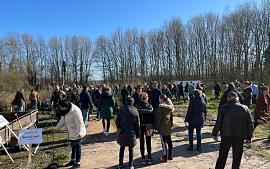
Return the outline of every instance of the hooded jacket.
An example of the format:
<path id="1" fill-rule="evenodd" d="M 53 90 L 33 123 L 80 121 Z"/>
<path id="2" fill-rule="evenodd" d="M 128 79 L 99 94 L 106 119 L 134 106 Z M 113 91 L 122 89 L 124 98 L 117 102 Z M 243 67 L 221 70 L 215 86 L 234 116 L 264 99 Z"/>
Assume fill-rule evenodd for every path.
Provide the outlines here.
<path id="1" fill-rule="evenodd" d="M 99 103 L 98 109 L 101 113 L 102 119 L 112 119 L 113 113 L 113 107 L 115 106 L 115 102 L 113 97 L 111 93 L 107 92 L 103 92 L 101 95 L 101 97 Z"/>
<path id="2" fill-rule="evenodd" d="M 163 136 L 167 136 L 171 135 L 171 129 L 173 126 L 173 117 L 172 113 L 173 107 L 172 105 L 169 105 L 165 103 L 161 103 L 158 108 L 156 113 L 155 120 L 155 129 Z"/>
<path id="3" fill-rule="evenodd" d="M 199 96 L 200 97 L 195 97 L 192 99 L 191 100 L 189 104 L 188 109 L 185 120 L 185 122 L 187 122 L 192 126 L 203 126 L 204 124 L 205 118 L 207 113 L 206 108 L 206 104 L 204 100 L 204 98 Z"/>
<path id="4" fill-rule="evenodd" d="M 63 125 L 65 124 L 68 135 L 68 139 L 71 140 L 78 140 L 82 138 L 86 135 L 86 129 L 83 120 L 82 113 L 79 107 L 71 103 L 71 108 L 69 112 L 64 116 L 61 116 L 61 118 L 56 127 L 55 126 L 55 130 L 60 130 Z"/>

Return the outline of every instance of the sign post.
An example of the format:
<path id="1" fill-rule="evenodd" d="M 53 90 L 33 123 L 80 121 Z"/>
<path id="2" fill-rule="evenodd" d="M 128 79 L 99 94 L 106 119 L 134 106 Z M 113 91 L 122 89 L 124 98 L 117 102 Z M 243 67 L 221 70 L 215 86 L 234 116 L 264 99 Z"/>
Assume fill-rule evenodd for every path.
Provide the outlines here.
<path id="1" fill-rule="evenodd" d="M 42 129 L 40 128 L 32 128 L 34 129 L 30 129 L 20 130 L 19 137 L 19 144 L 21 145 L 28 144 L 29 146 L 29 153 L 28 164 L 28 168 L 31 169 L 32 161 L 32 144 L 41 144 L 42 142 Z"/>
<path id="2" fill-rule="evenodd" d="M 3 147 L 4 150 L 12 162 L 14 163 L 14 161 L 10 155 L 2 142 L 2 137 L 0 135 L 0 144 L 1 146 L 0 147 Z"/>

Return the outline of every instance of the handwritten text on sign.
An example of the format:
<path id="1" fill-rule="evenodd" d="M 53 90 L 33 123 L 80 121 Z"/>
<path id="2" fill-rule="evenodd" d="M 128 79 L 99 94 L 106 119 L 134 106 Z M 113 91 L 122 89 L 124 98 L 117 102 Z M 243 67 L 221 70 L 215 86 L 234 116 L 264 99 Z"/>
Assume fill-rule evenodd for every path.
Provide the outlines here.
<path id="1" fill-rule="evenodd" d="M 35 128 L 33 129 L 29 129 L 21 130 L 19 133 L 19 144 L 41 144 L 42 142 L 42 129 L 40 128 Z"/>
<path id="2" fill-rule="evenodd" d="M 1 114 L 0 116 L 0 128 L 1 128 L 9 124 L 9 123 Z"/>

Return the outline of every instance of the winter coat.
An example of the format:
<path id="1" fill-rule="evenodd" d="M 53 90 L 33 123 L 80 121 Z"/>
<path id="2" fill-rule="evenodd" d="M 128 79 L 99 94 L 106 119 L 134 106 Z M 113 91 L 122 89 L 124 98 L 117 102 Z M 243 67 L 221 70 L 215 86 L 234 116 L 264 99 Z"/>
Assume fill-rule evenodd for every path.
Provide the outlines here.
<path id="1" fill-rule="evenodd" d="M 150 124 L 154 125 L 154 114 L 153 107 L 148 103 L 144 103 L 146 102 L 141 101 L 139 105 L 137 107 L 139 114 L 140 118 L 140 122 L 141 126 L 142 126 L 146 124 Z"/>
<path id="2" fill-rule="evenodd" d="M 242 105 L 243 103 L 243 97 L 242 96 L 238 91 L 234 90 L 227 90 L 227 92 L 226 90 L 221 98 L 219 105 L 218 110 L 226 103 L 227 103 L 227 99 L 228 93 L 232 91 L 236 92 L 239 98 L 239 101 Z"/>
<path id="3" fill-rule="evenodd" d="M 217 83 L 214 87 L 214 92 L 216 96 L 219 96 L 221 91 L 221 88 Z"/>
<path id="4" fill-rule="evenodd" d="M 68 139 L 71 140 L 77 140 L 83 138 L 86 134 L 86 129 L 83 120 L 82 113 L 79 107 L 71 103 L 71 108 L 70 110 L 65 116 L 61 116 L 61 118 L 56 127 L 55 126 L 55 130 L 60 130 L 63 125 L 65 124 L 68 135 Z"/>
<path id="5" fill-rule="evenodd" d="M 252 88 L 250 87 L 248 87 L 244 89 L 242 93 L 243 99 L 243 104 L 247 106 L 248 107 L 250 107 L 252 104 Z"/>
<path id="6" fill-rule="evenodd" d="M 254 113 L 254 121 L 256 122 L 260 121 L 260 123 L 262 122 L 266 122 L 270 117 L 269 101 L 270 97 L 268 96 L 269 95 L 265 96 L 262 94 L 260 94 L 256 102 L 256 105 Z"/>
<path id="7" fill-rule="evenodd" d="M 159 134 L 161 134 L 163 136 L 167 136 L 171 135 L 171 129 L 173 126 L 173 118 L 172 111 L 173 107 L 170 105 L 163 103 L 161 103 L 158 108 L 156 113 L 155 120 L 155 129 L 158 130 Z"/>
<path id="8" fill-rule="evenodd" d="M 20 106 L 18 107 L 24 106 L 25 99 L 22 92 L 21 91 L 17 91 L 17 92 L 13 101 L 12 100 L 12 105 L 13 105 Z"/>
<path id="9" fill-rule="evenodd" d="M 195 91 L 195 86 L 192 84 L 190 84 L 188 90 L 189 95 L 190 94 L 193 93 L 194 89 Z"/>
<path id="10" fill-rule="evenodd" d="M 140 125 L 140 121 L 138 112 L 136 108 L 132 106 L 125 106 L 120 109 L 117 117 L 115 122 L 118 129 L 119 130 L 118 135 L 117 142 L 120 146 L 124 146 L 133 147 L 136 145 L 136 138 L 140 137 L 139 136 Z"/>
<path id="11" fill-rule="evenodd" d="M 80 101 L 81 109 L 92 109 L 93 107 L 93 105 L 91 97 L 89 92 L 85 90 L 83 90 L 80 94 Z"/>
<path id="12" fill-rule="evenodd" d="M 153 106 L 154 110 L 154 111 L 158 108 L 159 104 L 159 97 L 162 93 L 161 92 L 159 89 L 151 89 L 149 97 L 149 103 Z"/>
<path id="13" fill-rule="evenodd" d="M 204 100 L 204 98 L 199 96 L 200 97 L 195 97 L 192 99 L 191 100 L 189 104 L 188 109 L 185 120 L 185 122 L 188 122 L 190 126 L 203 126 L 205 121 L 205 118 L 207 113 L 206 108 L 206 104 Z"/>
<path id="14" fill-rule="evenodd" d="M 162 94 L 166 95 L 166 96 L 171 98 L 172 96 L 172 95 L 169 89 L 167 88 L 162 88 L 161 90 Z"/>
<path id="15" fill-rule="evenodd" d="M 183 95 L 184 93 L 184 88 L 182 84 L 178 84 L 177 89 L 178 87 L 178 93 Z"/>
<path id="16" fill-rule="evenodd" d="M 243 105 L 238 102 L 230 101 L 223 105 L 218 113 L 217 121 L 213 130 L 212 133 L 213 136 L 217 136 L 217 135 L 219 131 L 221 136 L 238 137 L 244 139 L 250 140 L 252 138 L 253 128 L 253 124 L 251 115 L 247 106 Z"/>
<path id="17" fill-rule="evenodd" d="M 122 88 L 121 93 L 122 98 L 127 98 L 129 94 L 129 91 L 127 89 L 123 89 Z"/>
<path id="18" fill-rule="evenodd" d="M 113 107 L 115 106 L 115 102 L 113 97 L 111 93 L 107 92 L 103 92 L 101 95 L 101 97 L 99 103 L 98 109 L 101 113 L 101 114 L 102 119 L 108 119 L 106 120 L 112 119 L 113 115 Z"/>
<path id="19" fill-rule="evenodd" d="M 140 98 L 138 93 L 136 91 L 132 96 L 134 100 L 134 106 L 137 107 L 140 103 Z"/>

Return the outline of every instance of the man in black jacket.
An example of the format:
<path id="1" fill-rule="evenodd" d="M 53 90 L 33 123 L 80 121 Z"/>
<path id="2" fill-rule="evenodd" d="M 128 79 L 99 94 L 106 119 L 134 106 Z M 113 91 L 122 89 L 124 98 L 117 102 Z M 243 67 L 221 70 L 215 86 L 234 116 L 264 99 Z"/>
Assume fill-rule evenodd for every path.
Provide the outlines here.
<path id="1" fill-rule="evenodd" d="M 218 114 L 217 121 L 212 133 L 214 141 L 218 141 L 217 135 L 220 131 L 221 140 L 219 152 L 219 156 L 216 165 L 215 169 L 224 169 L 229 151 L 231 146 L 233 151 L 233 158 L 232 169 L 239 169 L 243 152 L 243 148 L 244 140 L 250 144 L 252 136 L 253 128 L 253 124 L 251 115 L 247 106 L 243 105 L 239 103 L 239 98 L 237 92 L 232 91 L 227 94 L 227 100 L 228 102 L 221 107 Z"/>

